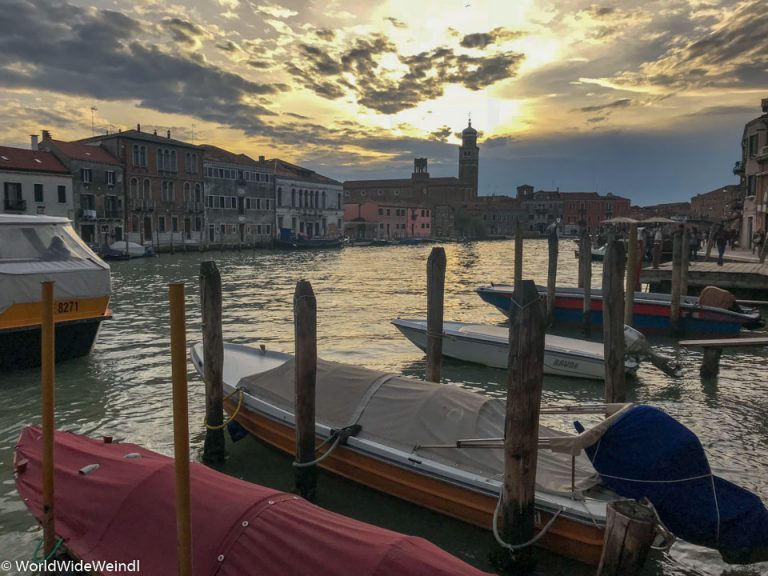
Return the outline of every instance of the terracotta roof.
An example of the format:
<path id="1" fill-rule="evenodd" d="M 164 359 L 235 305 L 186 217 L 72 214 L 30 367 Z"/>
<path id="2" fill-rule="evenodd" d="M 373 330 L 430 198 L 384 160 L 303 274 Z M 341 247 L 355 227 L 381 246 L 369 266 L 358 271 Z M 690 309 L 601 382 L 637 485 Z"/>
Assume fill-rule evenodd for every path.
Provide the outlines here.
<path id="1" fill-rule="evenodd" d="M 124 138 L 147 141 L 161 144 L 179 146 L 197 149 L 202 148 L 197 145 L 156 134 L 135 130 L 127 130 L 120 132 L 86 138 L 79 141 L 84 143 L 97 142 L 118 138 Z"/>
<path id="2" fill-rule="evenodd" d="M 110 153 L 105 149 L 99 145 L 91 144 L 85 144 L 81 142 L 68 142 L 56 140 L 50 140 L 53 146 L 64 155 L 72 159 L 94 162 L 119 166 L 120 162 Z M 47 141 L 43 139 L 42 146 Z"/>
<path id="3" fill-rule="evenodd" d="M 276 176 L 311 182 L 340 185 L 343 183 L 322 175 L 321 175 L 310 169 L 306 168 L 275 158 L 264 162 L 273 168 Z"/>
<path id="4" fill-rule="evenodd" d="M 205 144 L 200 146 L 204 149 L 204 161 L 216 161 L 249 166 L 266 168 L 265 165 L 244 154 L 237 154 L 215 146 Z"/>
<path id="5" fill-rule="evenodd" d="M 12 170 L 36 172 L 41 172 L 69 174 L 68 169 L 52 154 L 48 152 L 31 150 L 11 147 L 0 146 L 0 170 Z"/>
<path id="6" fill-rule="evenodd" d="M 426 183 L 430 185 L 436 185 L 440 186 L 444 185 L 455 186 L 463 185 L 469 187 L 470 185 L 462 182 L 456 177 L 431 177 L 427 179 L 382 179 L 360 180 L 348 180 L 344 182 L 345 187 L 366 188 L 372 188 L 399 187 L 408 186 L 415 183 L 420 184 Z"/>

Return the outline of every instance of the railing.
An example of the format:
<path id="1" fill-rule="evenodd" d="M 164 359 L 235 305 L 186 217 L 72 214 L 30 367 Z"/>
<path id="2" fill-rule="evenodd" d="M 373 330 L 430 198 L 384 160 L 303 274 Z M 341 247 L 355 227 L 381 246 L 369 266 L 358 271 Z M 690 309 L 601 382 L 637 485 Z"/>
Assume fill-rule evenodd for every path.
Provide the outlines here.
<path id="1" fill-rule="evenodd" d="M 96 220 L 96 209 L 89 209 L 81 208 L 78 213 L 79 217 L 86 220 Z"/>
<path id="2" fill-rule="evenodd" d="M 26 200 L 21 199 L 9 198 L 5 198 L 4 203 L 4 209 L 14 211 L 26 211 Z"/>
<path id="3" fill-rule="evenodd" d="M 744 169 L 743 162 L 741 161 L 736 161 L 733 170 L 733 174 L 736 175 L 740 175 L 744 173 Z"/>

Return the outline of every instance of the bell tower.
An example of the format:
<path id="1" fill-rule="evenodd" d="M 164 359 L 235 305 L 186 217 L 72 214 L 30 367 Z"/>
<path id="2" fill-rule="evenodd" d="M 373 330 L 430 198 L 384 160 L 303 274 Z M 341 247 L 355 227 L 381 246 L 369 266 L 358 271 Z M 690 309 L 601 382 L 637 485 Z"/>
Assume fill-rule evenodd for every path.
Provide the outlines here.
<path id="1" fill-rule="evenodd" d="M 468 127 L 462 131 L 462 144 L 459 149 L 459 173 L 458 177 L 460 181 L 470 186 L 472 190 L 472 198 L 478 197 L 479 152 L 477 144 L 477 131 L 471 126 L 471 118 L 468 123 Z"/>

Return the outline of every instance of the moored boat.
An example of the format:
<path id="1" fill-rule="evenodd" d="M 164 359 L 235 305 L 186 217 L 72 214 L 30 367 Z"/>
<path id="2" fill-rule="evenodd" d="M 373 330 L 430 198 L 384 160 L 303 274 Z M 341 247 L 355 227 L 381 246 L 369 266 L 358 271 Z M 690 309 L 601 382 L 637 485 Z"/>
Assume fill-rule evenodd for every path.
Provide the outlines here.
<path id="1" fill-rule="evenodd" d="M 0 370 L 40 366 L 41 281 L 54 281 L 55 348 L 56 362 L 89 354 L 101 322 L 111 317 L 108 307 L 111 292 L 110 269 L 77 235 L 68 219 L 42 216 L 6 215 L 0 216 Z"/>
<path id="2" fill-rule="evenodd" d="M 247 574 L 274 576 L 293 574 L 408 576 L 431 574 L 439 576 L 481 576 L 485 574 L 421 538 L 408 536 L 360 522 L 320 508 L 297 496 L 247 482 L 193 462 L 190 469 L 192 564 L 196 576 L 236 576 Z M 119 574 L 138 573 L 154 575 L 178 574 L 174 460 L 133 444 L 108 443 L 70 433 L 55 432 L 56 535 L 61 539 L 61 548 L 74 558 L 106 567 L 93 570 L 95 574 Z M 14 464 L 17 490 L 32 514 L 42 523 L 44 517 L 42 489 L 42 435 L 39 427 L 25 428 L 15 448 Z"/>
<path id="3" fill-rule="evenodd" d="M 443 321 L 442 351 L 444 356 L 497 368 L 506 368 L 509 354 L 509 327 Z M 577 378 L 603 380 L 605 372 L 603 344 L 567 337 L 545 334 L 544 373 L 553 375 Z M 420 349 L 425 350 L 427 339 L 427 320 L 405 319 L 398 318 L 392 321 L 402 334 Z M 634 374 L 639 366 L 636 359 L 627 357 L 624 362 L 627 374 Z"/>
<path id="4" fill-rule="evenodd" d="M 144 246 L 133 242 L 117 241 L 107 247 L 109 248 L 105 252 L 105 257 L 119 259 L 123 256 L 130 258 L 136 258 L 149 256 L 153 256 L 154 252 L 151 247 Z"/>
<path id="5" fill-rule="evenodd" d="M 685 296 L 681 298 L 680 313 L 681 330 L 686 334 L 701 334 L 731 336 L 737 335 L 742 328 L 751 329 L 763 326 L 759 310 L 736 305 L 733 310 L 709 305 L 702 302 L 699 297 Z M 671 296 L 667 294 L 640 292 L 635 292 L 632 326 L 643 333 L 664 333 L 670 331 Z M 567 288 L 557 287 L 555 295 L 555 322 L 559 325 L 581 325 L 584 293 L 582 288 Z M 479 296 L 486 302 L 508 315 L 513 286 L 504 284 L 493 284 L 475 289 Z M 594 325 L 602 325 L 602 290 L 594 288 L 591 291 L 591 320 Z M 546 287 L 537 286 L 540 295 L 546 296 Z"/>
<path id="6" fill-rule="evenodd" d="M 699 438 L 676 420 L 655 407 L 625 405 L 588 431 L 577 421 L 578 437 L 540 425 L 535 500 L 537 526 L 543 531 L 537 544 L 581 562 L 596 564 L 600 557 L 608 502 L 623 497 L 649 499 L 661 519 L 680 538 L 718 550 L 727 562 L 756 562 L 768 559 L 768 511 L 757 496 L 712 474 Z M 504 399 L 492 398 L 455 386 L 419 381 L 383 372 L 318 360 L 315 409 L 317 442 L 334 440 L 329 453 L 325 452 L 318 465 L 341 476 L 411 502 L 489 529 L 498 504 L 503 469 Z M 251 434 L 291 455 L 295 453 L 294 395 L 295 362 L 291 355 L 246 346 L 224 343 L 223 391 L 236 396 L 225 400 L 225 408 Z M 203 345 L 195 344 L 189 352 L 197 372 L 203 374 Z M 564 407 L 563 414 L 579 413 L 578 407 Z"/>
<path id="7" fill-rule="evenodd" d="M 339 248 L 343 247 L 343 238 L 282 238 L 274 240 L 274 247 L 281 249 L 316 249 Z"/>

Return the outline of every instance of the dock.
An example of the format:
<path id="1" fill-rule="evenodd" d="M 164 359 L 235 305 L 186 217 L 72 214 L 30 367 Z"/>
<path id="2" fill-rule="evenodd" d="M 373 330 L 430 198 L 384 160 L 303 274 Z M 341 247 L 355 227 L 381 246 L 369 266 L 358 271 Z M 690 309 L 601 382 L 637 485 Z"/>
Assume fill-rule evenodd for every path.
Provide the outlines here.
<path id="1" fill-rule="evenodd" d="M 738 297 L 754 297 L 765 298 L 768 294 L 768 263 L 761 264 L 757 262 L 726 262 L 720 266 L 714 261 L 710 262 L 698 262 L 689 263 L 688 274 L 688 285 L 692 292 L 698 292 L 706 286 L 714 286 L 730 291 Z M 647 266 L 640 271 L 640 282 L 650 284 L 652 291 L 669 293 L 671 288 L 672 268 L 672 262 L 659 265 L 658 270 Z"/>

